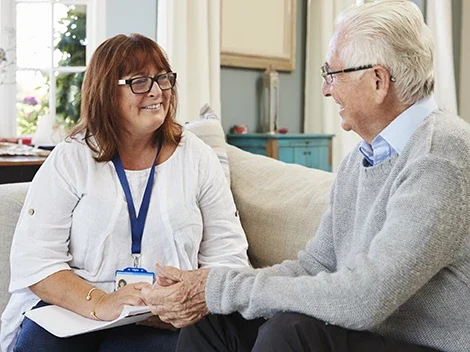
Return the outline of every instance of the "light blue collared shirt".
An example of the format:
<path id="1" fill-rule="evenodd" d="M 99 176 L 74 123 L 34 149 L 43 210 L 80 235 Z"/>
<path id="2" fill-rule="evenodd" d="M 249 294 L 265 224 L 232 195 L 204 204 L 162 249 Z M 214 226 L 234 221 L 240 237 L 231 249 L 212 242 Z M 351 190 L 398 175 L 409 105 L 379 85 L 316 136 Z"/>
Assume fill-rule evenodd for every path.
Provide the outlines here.
<path id="1" fill-rule="evenodd" d="M 397 117 L 383 130 L 374 139 L 370 145 L 364 139 L 360 144 L 359 149 L 370 165 L 376 165 L 396 155 L 400 155 L 411 137 L 420 123 L 434 111 L 438 107 L 434 99 L 433 94 L 415 103 Z"/>

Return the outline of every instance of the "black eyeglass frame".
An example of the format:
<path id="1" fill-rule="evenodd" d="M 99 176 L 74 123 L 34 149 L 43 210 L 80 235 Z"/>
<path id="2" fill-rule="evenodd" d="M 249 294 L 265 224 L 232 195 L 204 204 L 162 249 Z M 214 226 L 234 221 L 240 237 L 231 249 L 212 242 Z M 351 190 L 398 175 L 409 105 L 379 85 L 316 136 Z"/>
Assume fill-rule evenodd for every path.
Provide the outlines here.
<path id="1" fill-rule="evenodd" d="M 346 73 L 358 71 L 373 68 L 374 65 L 368 64 L 370 65 L 364 65 L 355 67 L 347 68 L 340 70 L 332 71 L 328 71 L 329 65 L 328 67 L 328 63 L 325 63 L 321 68 L 321 74 L 327 84 L 332 84 L 332 79 L 329 83 L 327 77 L 335 74 L 342 73 Z"/>
<path id="2" fill-rule="evenodd" d="M 346 73 L 358 71 L 373 68 L 374 65 L 371 64 L 348 68 L 340 70 L 332 71 L 328 71 L 329 66 L 326 62 L 321 68 L 321 74 L 324 79 L 326 84 L 328 84 L 328 85 L 332 83 L 332 78 L 330 82 L 329 82 L 327 78 L 329 76 L 340 73 Z M 396 78 L 390 75 L 390 79 L 392 82 L 396 82 Z"/>
<path id="3" fill-rule="evenodd" d="M 131 89 L 131 91 L 135 94 L 145 94 L 151 91 L 152 88 L 154 83 L 157 83 L 158 87 L 163 91 L 171 89 L 175 86 L 177 77 L 177 73 L 175 72 L 167 72 L 167 73 L 156 75 L 153 77 L 146 76 L 131 78 L 133 79 L 122 79 L 118 80 L 118 85 L 129 85 Z M 147 79 L 151 79 L 151 83 L 147 91 L 135 93 L 132 84 L 135 80 L 143 79 L 143 78 Z M 171 86 L 168 88 L 162 88 L 159 83 L 158 80 L 161 76 L 162 77 L 167 75 L 171 75 L 173 76 L 173 80 L 169 79 Z"/>

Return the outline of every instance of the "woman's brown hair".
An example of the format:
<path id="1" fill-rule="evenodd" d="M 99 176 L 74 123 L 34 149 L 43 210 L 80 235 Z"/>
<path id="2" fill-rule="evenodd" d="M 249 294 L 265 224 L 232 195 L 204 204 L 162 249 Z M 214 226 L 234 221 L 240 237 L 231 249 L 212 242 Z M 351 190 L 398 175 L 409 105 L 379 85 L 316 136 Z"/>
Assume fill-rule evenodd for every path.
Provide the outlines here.
<path id="1" fill-rule="evenodd" d="M 151 39 L 139 34 L 124 35 L 120 34 L 105 41 L 96 49 L 87 68 L 82 88 L 81 113 L 80 119 L 69 135 L 73 139 L 84 133 L 84 139 L 87 144 L 96 154 L 95 159 L 99 161 L 110 161 L 118 152 L 118 148 L 121 144 L 119 136 L 121 132 L 120 117 L 118 98 L 118 80 L 130 74 L 144 70 L 152 63 L 158 71 L 171 72 L 171 67 L 164 53 L 157 43 Z M 161 140 L 164 144 L 177 145 L 181 138 L 181 127 L 176 121 L 177 99 L 177 90 L 175 85 L 172 90 L 168 112 L 163 124 L 156 132 L 153 140 L 154 146 Z"/>

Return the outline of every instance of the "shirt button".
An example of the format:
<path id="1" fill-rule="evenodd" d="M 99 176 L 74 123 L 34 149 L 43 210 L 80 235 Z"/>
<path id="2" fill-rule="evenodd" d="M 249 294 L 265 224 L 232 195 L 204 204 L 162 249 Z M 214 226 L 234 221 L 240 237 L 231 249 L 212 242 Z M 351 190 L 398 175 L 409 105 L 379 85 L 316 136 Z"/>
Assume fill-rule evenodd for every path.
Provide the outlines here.
<path id="1" fill-rule="evenodd" d="M 28 214 L 32 216 L 35 212 L 36 211 L 32 208 L 31 207 L 28 211 Z"/>

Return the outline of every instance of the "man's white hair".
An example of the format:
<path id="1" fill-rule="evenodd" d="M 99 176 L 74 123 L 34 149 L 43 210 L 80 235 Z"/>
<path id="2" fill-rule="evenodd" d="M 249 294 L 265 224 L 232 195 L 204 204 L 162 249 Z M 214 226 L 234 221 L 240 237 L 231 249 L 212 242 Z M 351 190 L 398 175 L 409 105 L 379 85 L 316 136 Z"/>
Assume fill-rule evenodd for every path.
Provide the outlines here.
<path id="1" fill-rule="evenodd" d="M 337 28 L 335 34 L 337 41 L 337 52 L 346 68 L 371 64 L 384 66 L 396 80 L 395 84 L 399 101 L 410 106 L 419 100 L 432 94 L 434 90 L 434 69 L 433 64 L 434 44 L 430 30 L 424 22 L 423 16 L 419 8 L 412 1 L 402 0 L 384 0 L 362 5 L 351 6 L 342 12 L 336 21 Z"/>

